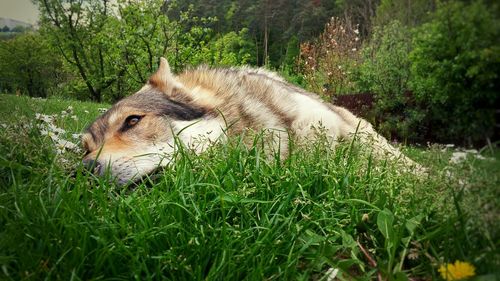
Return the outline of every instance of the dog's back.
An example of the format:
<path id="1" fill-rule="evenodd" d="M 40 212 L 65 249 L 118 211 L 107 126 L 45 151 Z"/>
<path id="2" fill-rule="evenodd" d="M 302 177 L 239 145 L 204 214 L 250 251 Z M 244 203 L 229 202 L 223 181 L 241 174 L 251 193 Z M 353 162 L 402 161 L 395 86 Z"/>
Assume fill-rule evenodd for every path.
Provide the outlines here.
<path id="1" fill-rule="evenodd" d="M 239 133 L 243 130 L 252 129 L 257 131 L 262 129 L 291 132 L 297 138 L 307 138 L 316 132 L 316 128 L 322 128 L 332 140 L 349 139 L 356 135 L 361 142 L 372 147 L 376 155 L 400 159 L 408 165 L 414 165 L 415 163 L 403 155 L 384 138 L 375 131 L 370 123 L 356 116 L 346 109 L 324 102 L 316 95 L 308 92 L 287 82 L 276 74 L 262 69 L 242 68 L 218 69 L 202 67 L 196 69 L 188 70 L 178 76 L 179 81 L 192 90 L 195 102 L 211 107 L 216 108 L 229 124 L 233 124 L 229 132 Z M 281 148 L 286 147 L 286 143 L 281 142 Z"/>

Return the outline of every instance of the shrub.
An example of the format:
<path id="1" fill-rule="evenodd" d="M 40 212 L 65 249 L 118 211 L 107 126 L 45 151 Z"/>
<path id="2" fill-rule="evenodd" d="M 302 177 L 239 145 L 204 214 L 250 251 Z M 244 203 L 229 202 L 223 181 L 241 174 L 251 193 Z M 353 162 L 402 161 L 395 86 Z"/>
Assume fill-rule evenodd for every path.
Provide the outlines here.
<path id="1" fill-rule="evenodd" d="M 428 107 L 426 123 L 434 125 L 431 132 L 433 137 L 441 141 L 467 140 L 469 144 L 489 136 L 493 133 L 494 125 L 494 110 L 500 102 L 498 76 L 500 69 L 500 32 L 499 23 L 491 9 L 481 2 L 477 1 L 470 4 L 466 4 L 459 2 L 451 2 L 439 6 L 431 21 L 416 29 L 413 44 L 414 48 L 410 55 L 412 76 L 410 84 L 415 93 L 417 101 L 426 103 Z"/>
<path id="2" fill-rule="evenodd" d="M 380 131 L 385 135 L 402 139 L 421 140 L 417 127 L 424 115 L 415 107 L 410 106 L 412 96 L 408 91 L 409 87 L 408 82 L 410 78 L 410 62 L 408 55 L 411 49 L 411 36 L 408 29 L 398 21 L 393 21 L 384 26 L 376 27 L 369 43 L 363 48 L 362 53 L 363 61 L 358 71 L 357 80 L 357 84 L 363 92 L 370 92 L 375 94 L 376 103 L 372 113 L 375 117 L 377 125 Z"/>
<path id="3" fill-rule="evenodd" d="M 250 40 L 247 39 L 248 35 L 248 28 L 244 28 L 238 32 L 229 32 L 210 42 L 211 64 L 229 66 L 234 65 L 255 64 L 255 48 Z"/>
<path id="4" fill-rule="evenodd" d="M 331 99 L 335 94 L 352 92 L 354 85 L 352 82 L 352 74 L 353 68 L 357 66 L 359 58 L 360 39 L 358 35 L 359 31 L 357 28 L 352 28 L 340 19 L 336 18 L 332 18 L 326 25 L 324 31 L 316 41 L 303 43 L 300 48 L 301 62 L 305 79 L 310 86 L 311 90 L 329 97 Z"/>
<path id="5" fill-rule="evenodd" d="M 27 32 L 4 41 L 0 41 L 0 92 L 16 92 L 28 95 L 34 97 L 46 97 L 59 87 L 63 79 L 68 73 L 63 69 L 61 59 L 56 55 L 57 53 L 49 47 L 48 42 L 38 32 Z"/>

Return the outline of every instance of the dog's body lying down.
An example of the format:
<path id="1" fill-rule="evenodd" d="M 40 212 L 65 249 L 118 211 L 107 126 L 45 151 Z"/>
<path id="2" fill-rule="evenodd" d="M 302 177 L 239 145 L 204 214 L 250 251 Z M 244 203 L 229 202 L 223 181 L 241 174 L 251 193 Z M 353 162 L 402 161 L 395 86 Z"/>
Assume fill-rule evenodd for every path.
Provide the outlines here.
<path id="1" fill-rule="evenodd" d="M 211 69 L 204 67 L 184 72 L 178 76 L 173 75 L 166 60 L 161 58 L 160 67 L 145 86 L 136 93 L 120 101 L 94 122 L 83 136 L 82 142 L 87 153 L 83 161 L 88 165 L 93 164 L 96 168 L 97 173 L 102 174 L 108 169 L 121 185 L 138 179 L 171 161 L 171 156 L 175 148 L 174 134 L 186 145 L 199 153 L 212 143 L 225 140 L 228 136 L 238 134 L 248 130 L 256 131 L 267 130 L 271 131 L 271 145 L 286 157 L 289 135 L 300 140 L 313 135 L 319 127 L 333 140 L 352 138 L 355 133 L 362 143 L 371 145 L 375 155 L 396 158 L 405 166 L 419 166 L 388 143 L 386 139 L 375 132 L 369 123 L 355 116 L 346 109 L 322 102 L 318 97 L 286 82 L 276 74 L 262 69 L 243 68 Z"/>

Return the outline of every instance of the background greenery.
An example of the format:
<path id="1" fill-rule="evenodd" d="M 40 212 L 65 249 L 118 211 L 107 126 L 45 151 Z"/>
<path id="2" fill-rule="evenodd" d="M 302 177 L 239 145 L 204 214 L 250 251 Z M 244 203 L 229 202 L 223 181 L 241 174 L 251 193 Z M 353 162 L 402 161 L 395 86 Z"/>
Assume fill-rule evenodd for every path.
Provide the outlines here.
<path id="1" fill-rule="evenodd" d="M 16 92 L 35 97 L 59 96 L 87 100 L 112 102 L 132 93 L 141 87 L 156 68 L 160 56 L 167 57 L 176 72 L 200 64 L 219 66 L 251 65 L 267 67 L 279 71 L 290 81 L 322 95 L 329 100 L 338 100 L 339 95 L 365 93 L 373 95 L 376 104 L 366 104 L 367 111 L 356 112 L 372 121 L 385 136 L 403 141 L 424 143 L 428 141 L 449 142 L 465 145 L 480 145 L 499 137 L 495 130 L 498 119 L 499 90 L 500 44 L 499 6 L 492 1 L 426 0 L 285 1 L 281 0 L 238 1 L 188 0 L 116 1 L 89 0 L 81 1 L 48 0 L 36 1 L 41 13 L 38 30 L 21 30 L 12 38 L 10 30 L 0 43 L 0 92 Z"/>

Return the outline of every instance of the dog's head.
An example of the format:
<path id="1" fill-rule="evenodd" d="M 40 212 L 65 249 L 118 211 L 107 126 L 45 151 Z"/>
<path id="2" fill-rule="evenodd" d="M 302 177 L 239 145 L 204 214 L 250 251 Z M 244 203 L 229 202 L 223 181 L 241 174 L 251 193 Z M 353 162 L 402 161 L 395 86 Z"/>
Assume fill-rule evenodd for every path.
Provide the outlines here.
<path id="1" fill-rule="evenodd" d="M 174 149 L 174 137 L 172 129 L 172 120 L 193 120 L 199 118 L 205 114 L 205 110 L 192 104 L 186 89 L 178 82 L 171 72 L 167 60 L 162 57 L 158 70 L 144 87 L 136 93 L 120 101 L 89 126 L 82 138 L 82 143 L 86 152 L 83 161 L 85 165 L 93 167 L 95 173 L 101 175 L 108 172 L 122 185 L 141 177 L 168 163 Z"/>

